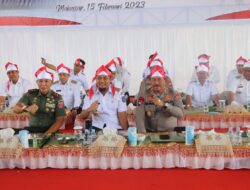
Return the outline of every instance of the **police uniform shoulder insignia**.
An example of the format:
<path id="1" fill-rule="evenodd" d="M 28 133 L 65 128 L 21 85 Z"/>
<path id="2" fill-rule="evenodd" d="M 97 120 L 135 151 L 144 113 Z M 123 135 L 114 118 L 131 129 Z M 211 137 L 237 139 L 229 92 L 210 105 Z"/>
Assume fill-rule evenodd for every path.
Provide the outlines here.
<path id="1" fill-rule="evenodd" d="M 29 91 L 28 89 L 28 94 L 35 94 L 39 92 L 39 89 L 30 89 Z"/>
<path id="2" fill-rule="evenodd" d="M 60 81 L 56 81 L 52 84 L 58 84 L 59 82 Z"/>
<path id="3" fill-rule="evenodd" d="M 71 80 L 71 83 L 76 84 L 77 84 L 77 81 L 75 80 Z"/>

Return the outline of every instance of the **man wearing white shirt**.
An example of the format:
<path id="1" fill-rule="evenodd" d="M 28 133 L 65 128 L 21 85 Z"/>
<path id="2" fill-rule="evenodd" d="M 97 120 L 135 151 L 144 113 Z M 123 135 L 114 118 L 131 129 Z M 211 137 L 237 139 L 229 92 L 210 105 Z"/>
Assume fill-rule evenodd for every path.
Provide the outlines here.
<path id="1" fill-rule="evenodd" d="M 216 84 L 218 84 L 220 81 L 220 76 L 217 68 L 213 65 L 211 65 L 209 61 L 210 58 L 211 57 L 206 54 L 202 54 L 198 56 L 198 60 L 199 64 L 197 65 L 204 65 L 208 67 L 209 69 L 209 73 L 208 78 L 207 80 Z M 194 71 L 192 75 L 191 82 L 194 81 L 198 81 L 197 74 L 196 76 L 196 71 Z"/>
<path id="2" fill-rule="evenodd" d="M 229 90 L 228 97 L 228 102 L 230 103 L 233 101 L 235 101 L 243 105 L 245 105 L 249 103 L 250 101 L 250 63 L 249 61 L 243 65 L 243 79 L 240 78 L 236 80 L 231 83 L 228 90 Z"/>
<path id="3" fill-rule="evenodd" d="M 19 76 L 19 70 L 17 65 L 9 62 L 5 65 L 6 70 L 9 80 L 0 86 L 0 103 L 3 103 L 6 98 L 8 98 L 9 103 L 9 107 L 14 107 L 15 105 L 23 95 L 25 93 L 30 89 L 32 88 L 32 87 L 31 83 L 27 80 Z"/>
<path id="4" fill-rule="evenodd" d="M 86 75 L 84 74 L 85 62 L 81 59 L 79 58 L 75 60 L 74 67 L 73 69 L 70 69 L 70 77 L 73 81 L 74 80 L 78 81 L 82 89 L 83 90 L 87 93 L 89 89 L 89 87 L 87 81 Z M 52 70 L 56 71 L 56 66 L 52 64 L 48 63 L 47 63 L 46 59 L 42 58 L 41 59 L 41 63 L 45 66 Z"/>
<path id="5" fill-rule="evenodd" d="M 236 68 L 230 71 L 227 78 L 226 88 L 228 88 L 225 90 L 228 90 L 231 84 L 232 83 L 236 80 L 245 78 L 243 77 L 243 73 L 244 67 L 243 69 L 244 64 L 248 61 L 246 59 L 241 56 L 236 60 Z"/>
<path id="6" fill-rule="evenodd" d="M 126 103 L 124 98 L 115 90 L 114 86 L 110 83 L 111 79 L 111 73 L 106 67 L 102 65 L 96 72 L 96 83 L 97 89 L 89 91 L 89 95 L 84 99 L 83 110 L 80 116 L 84 120 L 92 116 L 92 125 L 96 128 L 101 129 L 105 126 L 116 129 L 128 129 L 127 114 L 126 115 L 127 108 Z"/>
<path id="7" fill-rule="evenodd" d="M 126 68 L 125 67 L 124 63 L 120 57 L 116 57 L 113 59 L 116 64 L 116 79 L 121 82 L 122 87 L 121 88 L 121 93 L 124 94 L 129 92 L 130 82 L 130 74 Z"/>
<path id="8" fill-rule="evenodd" d="M 194 81 L 189 83 L 186 94 L 186 102 L 187 106 L 199 107 L 203 107 L 205 105 L 210 106 L 214 105 L 213 104 L 214 101 L 216 105 L 218 105 L 219 99 L 218 92 L 216 87 L 214 83 L 208 80 L 209 70 L 205 65 L 200 65 L 196 67 L 196 70 L 198 81 Z"/>
<path id="9" fill-rule="evenodd" d="M 63 64 L 61 64 L 57 67 L 57 71 L 59 76 L 59 81 L 55 82 L 52 86 L 52 90 L 61 95 L 63 99 L 65 107 L 70 110 L 73 109 L 72 111 L 76 111 L 80 106 L 81 102 L 80 95 L 80 87 L 78 82 L 74 80 L 71 79 L 69 73 L 70 73 L 70 69 Z"/>

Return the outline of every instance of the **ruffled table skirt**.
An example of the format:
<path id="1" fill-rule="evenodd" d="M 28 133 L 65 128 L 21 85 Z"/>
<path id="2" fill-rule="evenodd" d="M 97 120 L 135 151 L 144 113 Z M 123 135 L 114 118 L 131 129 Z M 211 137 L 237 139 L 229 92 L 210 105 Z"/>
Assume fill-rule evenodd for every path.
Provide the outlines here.
<path id="1" fill-rule="evenodd" d="M 234 147 L 234 155 L 233 157 L 209 155 L 201 156 L 198 155 L 194 146 L 187 146 L 173 143 L 171 144 L 157 144 L 133 147 L 126 146 L 121 156 L 119 157 L 107 157 L 103 156 L 97 157 L 93 157 L 89 156 L 89 149 L 85 147 L 59 147 L 49 146 L 42 149 L 23 149 L 20 158 L 0 159 L 0 168 L 21 168 L 23 169 L 28 168 L 32 169 L 55 168 L 63 168 L 94 169 L 124 169 L 163 168 L 176 168 L 176 167 L 196 169 L 200 168 L 211 169 L 216 169 L 220 170 L 225 168 L 232 169 L 244 169 L 242 168 L 250 169 L 250 146 L 244 146 Z"/>
<path id="2" fill-rule="evenodd" d="M 211 114 L 198 113 L 194 114 L 185 114 L 184 118 L 178 119 L 178 126 L 193 126 L 197 129 L 221 128 L 238 127 L 247 127 L 250 123 L 250 114 Z"/>

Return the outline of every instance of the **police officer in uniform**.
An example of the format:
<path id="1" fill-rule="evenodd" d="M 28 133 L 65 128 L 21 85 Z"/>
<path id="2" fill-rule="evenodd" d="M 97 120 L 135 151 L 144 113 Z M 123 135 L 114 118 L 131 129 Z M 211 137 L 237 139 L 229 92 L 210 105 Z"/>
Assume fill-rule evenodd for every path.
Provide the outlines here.
<path id="1" fill-rule="evenodd" d="M 166 75 L 163 68 L 159 66 L 155 66 L 150 72 L 151 86 L 150 88 L 146 90 L 146 94 L 145 98 L 141 97 L 138 98 L 139 104 L 136 110 L 136 124 L 139 132 L 153 132 L 172 131 L 177 125 L 177 118 L 183 117 L 183 112 L 181 99 L 178 93 L 166 87 L 166 83 L 165 81 Z"/>
<path id="2" fill-rule="evenodd" d="M 57 131 L 64 123 L 64 116 L 66 115 L 63 101 L 61 96 L 50 89 L 53 81 L 53 74 L 47 71 L 46 67 L 42 67 L 37 71 L 35 75 L 37 79 L 37 84 L 40 89 L 36 89 L 30 90 L 24 94 L 17 104 L 15 106 L 13 110 L 15 113 L 30 112 L 30 118 L 29 127 L 26 128 L 32 132 L 45 132 L 46 135 L 49 135 Z"/>
<path id="3" fill-rule="evenodd" d="M 147 90 L 151 88 L 151 82 L 150 73 L 152 69 L 156 66 L 162 67 L 163 71 L 164 69 L 165 74 L 167 74 L 167 70 L 165 69 L 163 65 L 163 61 L 159 59 L 156 59 L 156 58 L 158 54 L 156 51 L 154 54 L 150 55 L 149 60 L 147 64 L 147 68 L 144 71 L 143 75 L 143 79 L 140 85 L 139 91 L 137 95 L 137 104 L 138 102 L 140 105 L 140 100 L 138 98 L 141 97 L 145 98 L 146 92 Z M 166 89 L 167 87 L 169 91 L 174 91 L 173 88 L 172 82 L 170 78 L 166 75 L 165 80 Z"/>

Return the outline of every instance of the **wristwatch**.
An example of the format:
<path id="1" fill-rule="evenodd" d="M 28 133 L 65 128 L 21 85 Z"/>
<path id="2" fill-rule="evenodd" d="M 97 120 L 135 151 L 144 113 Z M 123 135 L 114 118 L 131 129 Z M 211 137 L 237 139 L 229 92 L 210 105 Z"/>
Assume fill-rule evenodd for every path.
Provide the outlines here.
<path id="1" fill-rule="evenodd" d="M 164 104 L 164 106 L 167 110 L 171 105 L 167 102 Z"/>

